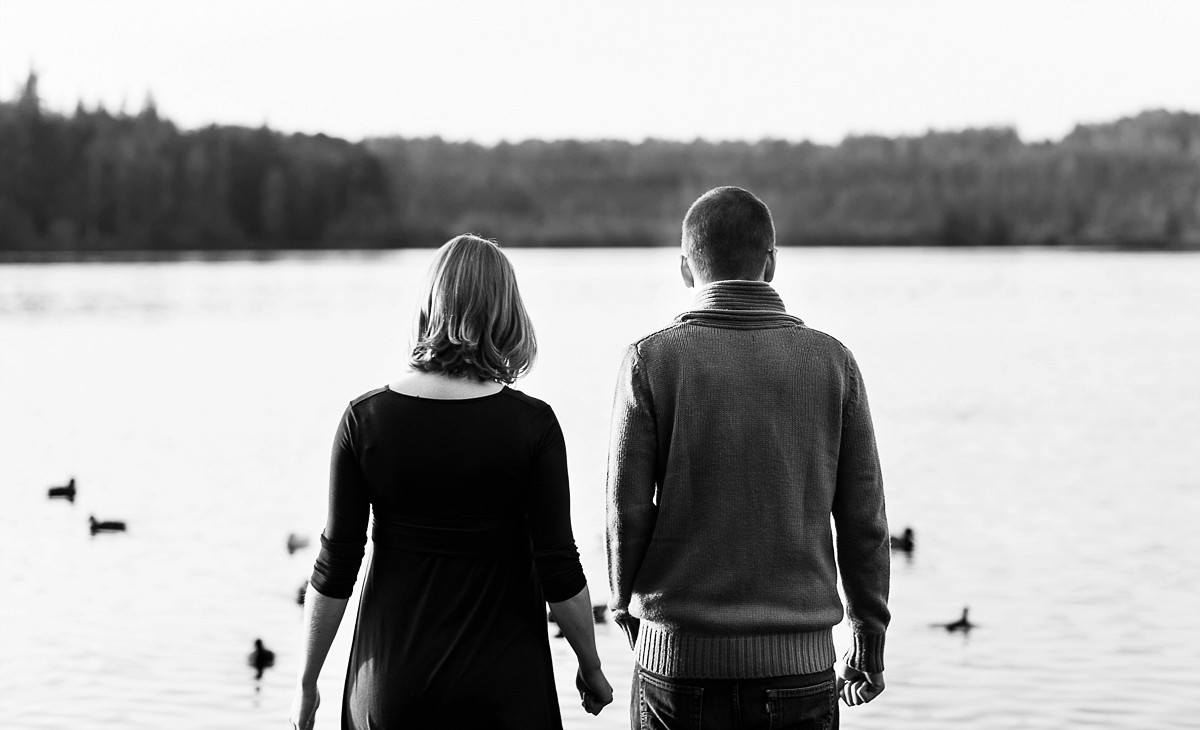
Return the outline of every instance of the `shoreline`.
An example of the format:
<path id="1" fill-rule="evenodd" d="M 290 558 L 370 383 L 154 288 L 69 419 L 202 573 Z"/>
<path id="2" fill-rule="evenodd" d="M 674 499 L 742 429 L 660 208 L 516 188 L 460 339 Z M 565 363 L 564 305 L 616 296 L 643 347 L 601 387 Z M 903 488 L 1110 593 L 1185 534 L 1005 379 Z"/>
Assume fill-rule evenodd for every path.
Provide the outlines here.
<path id="1" fill-rule="evenodd" d="M 427 246 L 393 248 L 245 249 L 72 251 L 0 251 L 0 265 L 95 264 L 209 262 L 261 262 L 336 259 L 378 259 L 403 251 L 433 250 Z M 837 245 L 780 245 L 785 249 L 836 250 L 924 250 L 978 252 L 1046 252 L 1160 254 L 1200 254 L 1200 243 L 1146 246 L 1108 242 L 1064 245 L 964 246 L 875 244 Z M 598 250 L 665 249 L 674 247 L 665 245 L 651 246 L 518 246 L 506 247 L 515 250 Z"/>

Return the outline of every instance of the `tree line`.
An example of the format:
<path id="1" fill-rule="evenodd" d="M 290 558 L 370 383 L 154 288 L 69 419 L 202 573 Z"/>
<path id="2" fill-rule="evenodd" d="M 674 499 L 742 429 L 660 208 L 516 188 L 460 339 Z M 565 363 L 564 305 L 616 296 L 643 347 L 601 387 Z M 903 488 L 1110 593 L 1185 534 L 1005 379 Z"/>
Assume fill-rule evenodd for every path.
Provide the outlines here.
<path id="1" fill-rule="evenodd" d="M 185 131 L 159 115 L 151 99 L 135 114 L 78 107 L 69 115 L 45 109 L 33 73 L 13 100 L 0 102 L 0 251 L 69 252 L 387 248 L 437 245 L 459 232 L 473 231 L 515 246 L 626 246 L 677 245 L 679 219 L 695 196 L 718 184 L 736 184 L 753 190 L 772 208 L 781 245 L 1098 245 L 1134 248 L 1200 248 L 1200 114 L 1151 111 L 1105 124 L 1081 125 L 1060 141 L 1026 143 L 1010 128 L 984 128 L 907 137 L 855 136 L 833 145 L 775 140 L 732 142 L 534 140 L 490 146 L 438 139 L 377 138 L 354 143 L 324 135 L 285 134 L 263 127 L 212 126 Z"/>

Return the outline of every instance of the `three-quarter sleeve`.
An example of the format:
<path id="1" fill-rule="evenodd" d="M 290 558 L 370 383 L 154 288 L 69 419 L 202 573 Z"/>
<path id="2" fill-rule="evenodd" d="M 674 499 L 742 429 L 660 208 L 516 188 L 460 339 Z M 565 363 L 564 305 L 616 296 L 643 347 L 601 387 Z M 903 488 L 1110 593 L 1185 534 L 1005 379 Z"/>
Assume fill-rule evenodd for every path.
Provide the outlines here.
<path id="1" fill-rule="evenodd" d="M 546 602 L 559 602 L 575 596 L 587 585 L 573 535 L 571 522 L 569 484 L 565 441 L 559 424 L 552 410 L 547 407 L 545 413 L 536 423 L 527 506 L 527 513 L 532 541 L 534 561 Z"/>
<path id="2" fill-rule="evenodd" d="M 366 482 L 357 458 L 354 445 L 355 418 L 352 405 L 346 409 L 335 436 L 331 458 L 327 523 L 321 537 L 321 550 L 315 563 L 310 583 L 312 588 L 324 595 L 335 598 L 350 598 L 364 554 L 367 524 L 370 512 L 370 502 Z"/>

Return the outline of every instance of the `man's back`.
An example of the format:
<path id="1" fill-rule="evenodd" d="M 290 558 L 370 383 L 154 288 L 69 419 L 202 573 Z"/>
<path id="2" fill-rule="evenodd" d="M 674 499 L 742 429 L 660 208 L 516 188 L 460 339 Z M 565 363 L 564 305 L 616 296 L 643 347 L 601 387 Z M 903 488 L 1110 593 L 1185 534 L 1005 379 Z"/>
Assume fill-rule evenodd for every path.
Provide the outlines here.
<path id="1" fill-rule="evenodd" d="M 642 339 L 628 349 L 618 384 L 610 466 L 610 530 L 614 613 L 640 619 L 639 665 L 668 676 L 757 677 L 816 672 L 834 662 L 830 628 L 842 619 L 829 514 L 838 518 L 845 581 L 852 612 L 881 658 L 887 594 L 888 539 L 879 468 L 866 398 L 853 356 L 838 341 L 787 315 L 777 293 L 763 281 L 718 281 L 700 290 L 694 307 L 671 326 Z"/>
<path id="2" fill-rule="evenodd" d="M 683 218 L 679 272 L 685 286 L 698 288 L 694 307 L 669 326 L 628 347 L 617 382 L 609 458 L 607 531 L 612 612 L 637 654 L 630 717 L 635 726 L 683 730 L 741 727 L 751 730 L 807 723 L 832 729 L 838 727 L 837 695 L 850 705 L 868 702 L 882 692 L 890 550 L 879 465 L 868 403 L 854 358 L 842 344 L 790 317 L 771 283 L 777 262 L 774 225 L 768 207 L 748 190 L 723 185 L 696 199 Z M 839 678 L 835 676 L 832 628 L 844 615 L 836 585 L 841 574 L 852 637 Z M 836 524 L 837 563 L 830 514 Z"/>

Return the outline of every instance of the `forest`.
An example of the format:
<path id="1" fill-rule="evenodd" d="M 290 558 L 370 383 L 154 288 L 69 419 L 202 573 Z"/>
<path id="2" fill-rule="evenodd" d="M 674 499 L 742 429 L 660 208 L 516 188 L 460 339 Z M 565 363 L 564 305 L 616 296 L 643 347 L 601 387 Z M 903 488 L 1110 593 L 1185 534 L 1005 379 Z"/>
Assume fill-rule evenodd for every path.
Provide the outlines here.
<path id="1" fill-rule="evenodd" d="M 11 101 L 0 101 L 0 256 L 83 255 L 114 252 L 245 251 L 402 248 L 438 245 L 459 232 L 476 232 L 510 246 L 678 246 L 679 221 L 692 199 L 713 186 L 734 183 L 756 192 L 773 210 L 780 245 L 1071 246 L 1200 250 L 1200 114 L 1154 110 L 1102 124 L 1080 125 L 1059 141 L 1024 142 L 1011 128 L 971 129 L 902 137 L 852 136 L 835 145 L 785 141 L 527 141 L 490 146 L 431 138 L 374 138 L 355 143 L 324 135 L 285 134 L 271 129 L 216 125 L 186 131 L 160 115 L 150 98 L 136 114 L 78 107 L 69 115 L 45 108 L 33 73 Z"/>

